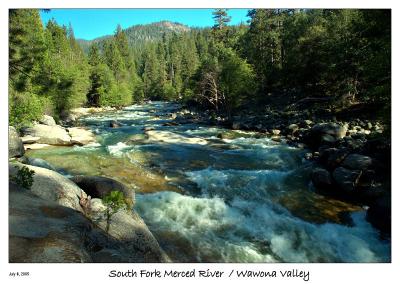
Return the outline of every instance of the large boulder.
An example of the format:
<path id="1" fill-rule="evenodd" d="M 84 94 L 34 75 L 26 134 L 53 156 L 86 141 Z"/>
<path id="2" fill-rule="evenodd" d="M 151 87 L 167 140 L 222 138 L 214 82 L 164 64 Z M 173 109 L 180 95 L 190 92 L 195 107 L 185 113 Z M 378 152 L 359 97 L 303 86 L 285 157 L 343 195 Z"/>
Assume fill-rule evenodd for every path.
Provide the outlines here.
<path id="1" fill-rule="evenodd" d="M 241 131 L 229 131 L 229 130 L 217 134 L 217 138 L 230 140 L 240 138 L 250 138 L 254 136 L 250 133 Z M 260 134 L 255 136 L 258 138 L 262 136 L 262 134 Z"/>
<path id="2" fill-rule="evenodd" d="M 102 198 L 109 194 L 110 192 L 114 191 L 118 191 L 122 192 L 125 198 L 129 205 L 133 206 L 135 202 L 135 192 L 134 190 L 119 182 L 110 178 L 98 176 L 73 176 L 71 180 L 93 198 Z"/>
<path id="3" fill-rule="evenodd" d="M 319 162 L 329 169 L 332 170 L 339 166 L 346 157 L 347 156 L 349 152 L 347 149 L 327 148 L 325 149 L 321 149 L 319 150 L 320 154 Z"/>
<path id="4" fill-rule="evenodd" d="M 237 121 L 234 121 L 232 124 L 231 128 L 234 130 L 238 130 L 241 129 L 241 123 Z"/>
<path id="5" fill-rule="evenodd" d="M 23 143 L 18 133 L 14 127 L 10 126 L 9 125 L 8 148 L 9 146 L 8 150 L 9 158 L 18 157 L 19 157 L 23 156 L 25 152 L 24 148 Z"/>
<path id="6" fill-rule="evenodd" d="M 310 130 L 305 137 L 305 142 L 312 148 L 318 148 L 322 144 L 333 144 L 340 139 L 346 136 L 346 133 L 348 128 L 348 124 L 341 125 L 334 123 L 320 123 L 313 126 Z"/>
<path id="7" fill-rule="evenodd" d="M 42 159 L 38 158 L 27 157 L 27 158 L 22 161 L 24 164 L 28 164 L 29 165 L 43 168 L 48 169 L 54 171 L 56 171 L 56 168 L 54 167 L 48 162 Z"/>
<path id="8" fill-rule="evenodd" d="M 45 200 L 51 201 L 63 206 L 71 208 L 78 211 L 83 212 L 79 202 L 81 196 L 86 197 L 86 194 L 74 183 L 62 175 L 54 171 L 40 167 L 39 167 L 17 163 L 13 164 L 9 164 L 9 174 L 12 176 L 16 176 L 19 168 L 25 166 L 34 171 L 33 179 L 33 183 L 31 188 L 31 192 Z"/>
<path id="9" fill-rule="evenodd" d="M 74 144 L 80 145 L 84 145 L 95 142 L 96 140 L 95 135 L 90 131 L 84 128 L 78 127 L 72 127 L 67 129 L 69 134 L 71 137 L 71 143 Z"/>
<path id="10" fill-rule="evenodd" d="M 372 161 L 371 157 L 363 155 L 357 154 L 349 154 L 344 160 L 342 164 L 342 166 L 350 169 L 359 170 L 364 170 L 368 168 L 368 167 L 372 165 Z"/>
<path id="11" fill-rule="evenodd" d="M 71 137 L 66 130 L 62 127 L 57 125 L 53 126 L 46 125 L 40 124 L 35 124 L 34 126 L 27 128 L 23 129 L 24 135 L 29 135 L 35 137 L 41 137 L 36 143 L 55 145 L 71 145 Z"/>
<path id="12" fill-rule="evenodd" d="M 69 111 L 62 111 L 60 115 L 61 120 L 60 123 L 60 124 L 65 125 L 74 125 L 76 121 L 78 118 L 78 116 L 74 114 Z"/>
<path id="13" fill-rule="evenodd" d="M 55 126 L 56 124 L 56 123 L 53 117 L 47 115 L 43 115 L 41 119 L 39 120 L 40 124 L 42 124 L 50 126 Z"/>
<path id="14" fill-rule="evenodd" d="M 328 168 L 332 170 L 333 169 L 339 166 L 342 162 L 347 156 L 349 152 L 347 149 L 337 149 L 337 151 L 334 151 L 328 158 L 326 164 Z"/>
<path id="15" fill-rule="evenodd" d="M 135 215 L 130 216 L 125 210 L 112 215 L 109 235 L 104 231 L 104 220 L 97 223 L 102 227 L 96 226 L 86 217 L 74 210 L 60 205 L 54 202 L 43 199 L 11 182 L 9 188 L 9 263 L 70 263 L 93 262 L 109 263 L 148 262 L 168 262 L 169 258 L 159 246 L 157 242 L 140 217 Z M 103 208 L 97 214 L 105 216 L 102 212 Z M 99 209 L 99 205 L 93 207 Z"/>
<path id="16" fill-rule="evenodd" d="M 336 139 L 340 139 L 346 136 L 346 133 L 348 128 L 348 124 L 340 125 L 336 123 L 321 123 L 314 125 L 311 129 L 311 131 L 322 136 L 323 135 L 328 134 L 326 135 L 330 135 Z"/>
<path id="17" fill-rule="evenodd" d="M 333 171 L 332 176 L 337 185 L 339 185 L 340 189 L 344 192 L 352 194 L 354 192 L 361 175 L 361 171 L 350 170 L 343 167 L 338 167 Z"/>
<path id="18" fill-rule="evenodd" d="M 314 186 L 318 189 L 324 190 L 328 190 L 332 187 L 333 183 L 333 181 L 330 172 L 325 169 L 321 168 L 317 168 L 312 171 L 311 178 Z"/>
<path id="19" fill-rule="evenodd" d="M 170 259 L 160 247 L 157 241 L 139 215 L 133 210 L 120 209 L 107 220 L 107 216 L 103 213 L 107 211 L 107 207 L 103 204 L 101 199 L 95 198 L 91 200 L 91 218 L 96 224 L 100 228 L 108 232 L 109 235 L 125 244 L 126 250 L 135 252 L 139 249 L 144 255 L 144 262 L 170 262 Z"/>
<path id="20" fill-rule="evenodd" d="M 367 213 L 367 221 L 369 221 L 372 225 L 386 234 L 390 234 L 391 230 L 391 199 L 389 194 L 378 199 L 368 208 Z"/>
<path id="21" fill-rule="evenodd" d="M 290 124 L 287 128 L 290 133 L 294 133 L 298 131 L 299 130 L 299 126 L 296 124 Z"/>
<path id="22" fill-rule="evenodd" d="M 145 143 L 147 141 L 148 137 L 149 136 L 145 133 L 137 133 L 139 134 L 134 134 L 129 137 L 128 138 L 126 142 L 128 144 L 138 144 Z"/>
<path id="23" fill-rule="evenodd" d="M 152 130 L 146 132 L 149 138 L 149 141 L 160 142 L 170 143 L 185 144 L 193 144 L 204 145 L 208 144 L 208 141 L 203 138 L 197 137 L 192 137 L 180 135 L 169 131 L 167 131 Z"/>
<path id="24" fill-rule="evenodd" d="M 62 206 L 54 202 L 40 198 L 33 193 L 24 189 L 13 183 L 10 183 L 9 190 L 9 262 L 16 263 L 52 263 L 91 262 L 91 258 L 84 244 L 84 237 L 91 226 L 90 221 L 86 219 L 83 215 L 69 208 Z"/>
<path id="25" fill-rule="evenodd" d="M 24 145 L 25 144 L 30 144 L 37 143 L 40 139 L 40 137 L 35 137 L 28 135 L 26 136 L 22 136 L 21 139 Z"/>
<path id="26" fill-rule="evenodd" d="M 109 127 L 114 128 L 118 128 L 122 125 L 120 123 L 115 120 L 111 121 L 110 120 Z"/>

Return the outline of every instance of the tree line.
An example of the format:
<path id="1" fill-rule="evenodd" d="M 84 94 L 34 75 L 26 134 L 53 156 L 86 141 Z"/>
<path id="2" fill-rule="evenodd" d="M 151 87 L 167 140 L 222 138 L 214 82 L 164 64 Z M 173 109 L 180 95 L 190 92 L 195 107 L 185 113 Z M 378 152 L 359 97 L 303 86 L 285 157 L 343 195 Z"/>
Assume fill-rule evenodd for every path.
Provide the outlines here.
<path id="1" fill-rule="evenodd" d="M 230 26 L 229 10 L 219 8 L 213 12 L 215 26 L 208 28 L 193 28 L 188 31 L 165 33 L 157 41 L 146 41 L 139 45 L 130 45 L 125 30 L 118 26 L 113 36 L 91 44 L 87 55 L 75 39 L 72 27 L 60 26 L 52 19 L 43 27 L 38 10 L 28 9 L 9 10 L 9 110 L 10 124 L 20 126 L 39 118 L 45 112 L 60 119 L 68 113 L 69 109 L 80 106 L 123 106 L 149 99 L 154 100 L 170 100 L 196 104 L 222 115 L 231 116 L 245 105 L 265 105 L 270 94 L 286 98 L 327 97 L 336 100 L 344 96 L 367 103 L 390 107 L 391 65 L 391 10 L 313 10 L 291 9 L 253 9 L 248 12 L 249 22 Z"/>

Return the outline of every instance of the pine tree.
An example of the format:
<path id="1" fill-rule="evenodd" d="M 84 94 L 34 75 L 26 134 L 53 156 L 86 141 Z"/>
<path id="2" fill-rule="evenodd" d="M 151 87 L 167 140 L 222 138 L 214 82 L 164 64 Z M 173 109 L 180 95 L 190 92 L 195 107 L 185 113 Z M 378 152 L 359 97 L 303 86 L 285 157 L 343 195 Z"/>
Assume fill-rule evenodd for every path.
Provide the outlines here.
<path id="1" fill-rule="evenodd" d="M 104 61 L 109 67 L 112 71 L 115 77 L 118 82 L 122 81 L 126 67 L 123 59 L 118 47 L 117 43 L 113 39 L 109 39 L 111 40 L 106 41 L 103 46 L 103 51 Z"/>
<path id="2" fill-rule="evenodd" d="M 227 26 L 231 19 L 231 18 L 227 13 L 227 9 L 217 9 L 212 13 L 215 23 L 213 27 L 213 33 L 216 40 L 222 42 L 226 42 L 227 40 Z"/>
<path id="3" fill-rule="evenodd" d="M 46 55 L 46 51 L 44 31 L 38 11 L 31 9 L 9 9 L 9 75 L 12 82 L 12 87 L 19 91 L 28 90 L 31 86 L 31 81 L 41 67 L 42 61 Z"/>

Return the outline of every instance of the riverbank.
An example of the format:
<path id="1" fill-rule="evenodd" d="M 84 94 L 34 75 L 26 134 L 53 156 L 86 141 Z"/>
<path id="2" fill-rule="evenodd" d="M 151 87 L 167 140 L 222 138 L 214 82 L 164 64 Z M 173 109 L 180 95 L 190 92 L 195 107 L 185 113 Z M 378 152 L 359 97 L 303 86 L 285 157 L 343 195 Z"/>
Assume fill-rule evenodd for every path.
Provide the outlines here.
<path id="1" fill-rule="evenodd" d="M 340 112 L 341 121 L 337 119 L 335 115 L 329 111 L 312 113 L 308 109 L 292 111 L 281 111 L 274 109 L 269 109 L 261 113 L 257 112 L 249 113 L 244 111 L 239 115 L 229 119 L 225 117 L 217 117 L 206 111 L 184 109 L 170 115 L 176 124 L 197 122 L 209 125 L 216 125 L 234 130 L 259 133 L 261 137 L 268 137 L 272 140 L 300 148 L 305 149 L 304 159 L 312 162 L 314 168 L 309 178 L 315 189 L 321 194 L 328 195 L 339 200 L 345 200 L 361 206 L 368 206 L 367 220 L 381 231 L 383 237 L 389 237 L 391 230 L 391 144 L 388 126 L 378 119 L 367 119 L 359 112 L 352 114 L 344 114 L 344 110 Z M 219 138 L 232 138 L 236 136 L 229 132 L 220 134 Z"/>
<path id="2" fill-rule="evenodd" d="M 52 117 L 44 116 L 40 121 L 27 128 L 20 130 L 25 135 L 21 138 L 14 127 L 9 127 L 9 202 L 10 206 L 9 225 L 10 252 L 9 259 L 11 263 L 28 263 L 43 262 L 47 263 L 88 262 L 170 262 L 169 258 L 162 249 L 140 216 L 132 208 L 135 202 L 135 190 L 109 178 L 94 176 L 76 176 L 70 179 L 60 173 L 50 164 L 44 160 L 25 157 L 25 151 L 55 146 L 82 146 L 95 142 L 94 134 L 87 129 L 78 127 L 64 127 L 57 125 Z M 106 196 L 115 190 L 124 193 L 126 205 L 116 210 L 109 208 L 104 201 Z M 89 113 L 85 111 L 81 115 Z"/>

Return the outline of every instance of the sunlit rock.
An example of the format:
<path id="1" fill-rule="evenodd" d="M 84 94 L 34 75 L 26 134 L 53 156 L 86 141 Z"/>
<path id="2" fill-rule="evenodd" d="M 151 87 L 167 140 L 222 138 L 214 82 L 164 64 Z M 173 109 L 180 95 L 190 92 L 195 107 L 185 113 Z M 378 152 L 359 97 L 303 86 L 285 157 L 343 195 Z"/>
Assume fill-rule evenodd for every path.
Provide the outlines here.
<path id="1" fill-rule="evenodd" d="M 146 132 L 148 136 L 150 141 L 155 141 L 159 142 L 183 144 L 193 144 L 204 145 L 208 144 L 207 140 L 203 139 L 204 138 L 192 137 L 188 137 L 171 132 L 167 131 L 162 131 L 152 130 Z"/>
<path id="2" fill-rule="evenodd" d="M 71 137 L 71 143 L 73 144 L 82 145 L 86 145 L 90 143 L 92 143 L 96 141 L 96 139 L 93 133 L 90 131 L 84 128 L 78 127 L 72 127 L 67 129 L 69 134 Z"/>
<path id="3" fill-rule="evenodd" d="M 57 125 L 53 126 L 46 125 L 40 124 L 36 124 L 31 127 L 23 129 L 23 134 L 41 138 L 36 143 L 55 145 L 72 145 L 71 137 L 66 130 L 62 127 Z"/>
<path id="4" fill-rule="evenodd" d="M 8 143 L 9 151 L 8 149 L 9 158 L 15 157 L 19 157 L 23 155 L 25 151 L 24 150 L 23 143 L 17 132 L 15 128 L 11 126 L 9 126 Z"/>

